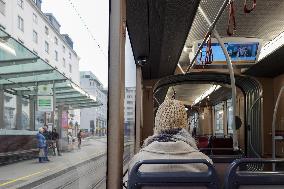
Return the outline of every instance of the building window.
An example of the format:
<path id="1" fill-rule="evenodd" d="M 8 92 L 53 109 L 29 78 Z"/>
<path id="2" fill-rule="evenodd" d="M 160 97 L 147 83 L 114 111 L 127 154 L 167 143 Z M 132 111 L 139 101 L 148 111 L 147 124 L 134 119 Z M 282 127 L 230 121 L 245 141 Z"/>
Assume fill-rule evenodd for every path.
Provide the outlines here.
<path id="1" fill-rule="evenodd" d="M 48 42 L 45 41 L 45 52 L 48 53 L 49 53 L 49 46 Z"/>
<path id="2" fill-rule="evenodd" d="M 63 59 L 63 65 L 64 69 L 66 66 L 66 61 L 64 57 Z"/>
<path id="3" fill-rule="evenodd" d="M 127 101 L 127 104 L 132 105 L 134 103 L 131 101 Z"/>
<path id="4" fill-rule="evenodd" d="M 33 31 L 33 42 L 37 44 L 38 42 L 38 34 L 34 29 Z"/>
<path id="5" fill-rule="evenodd" d="M 131 95 L 127 95 L 127 98 L 132 98 L 132 96 Z"/>
<path id="6" fill-rule="evenodd" d="M 58 61 L 58 53 L 59 52 L 55 51 L 55 60 Z"/>
<path id="7" fill-rule="evenodd" d="M 33 22 L 37 24 L 38 23 L 38 19 L 36 14 L 34 12 L 33 15 Z"/>
<path id="8" fill-rule="evenodd" d="M 69 72 L 72 73 L 72 66 L 73 65 L 69 64 Z"/>
<path id="9" fill-rule="evenodd" d="M 71 53 L 69 51 L 69 59 L 71 59 Z"/>
<path id="10" fill-rule="evenodd" d="M 18 37 L 18 41 L 22 44 L 24 44 L 24 41 L 19 38 Z"/>
<path id="11" fill-rule="evenodd" d="M 58 44 L 58 38 L 56 37 L 54 37 L 54 41 L 57 46 Z"/>
<path id="12" fill-rule="evenodd" d="M 3 15 L 5 15 L 5 11 L 6 3 L 2 0 L 0 0 L 0 13 Z"/>
<path id="13" fill-rule="evenodd" d="M 64 45 L 62 46 L 63 48 L 63 53 L 65 53 L 65 49 L 66 49 Z"/>
<path id="14" fill-rule="evenodd" d="M 18 29 L 21 29 L 19 30 L 24 31 L 24 21 L 22 17 L 18 16 Z"/>
<path id="15" fill-rule="evenodd" d="M 18 1 L 19 8 L 20 6 L 23 10 L 23 0 L 18 0 Z"/>
<path id="16" fill-rule="evenodd" d="M 49 35 L 49 30 L 47 26 L 45 26 L 45 34 L 48 35 Z"/>

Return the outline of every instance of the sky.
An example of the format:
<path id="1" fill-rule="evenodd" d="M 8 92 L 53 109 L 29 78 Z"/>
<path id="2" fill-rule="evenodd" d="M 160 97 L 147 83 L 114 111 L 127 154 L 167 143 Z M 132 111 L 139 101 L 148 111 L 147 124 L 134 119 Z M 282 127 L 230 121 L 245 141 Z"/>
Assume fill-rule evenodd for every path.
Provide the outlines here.
<path id="1" fill-rule="evenodd" d="M 53 14 L 59 22 L 61 26 L 60 31 L 62 34 L 67 32 L 72 39 L 74 43 L 74 49 L 80 57 L 80 71 L 92 71 L 99 79 L 105 87 L 107 86 L 108 76 L 108 62 L 107 58 L 108 48 L 108 42 L 109 4 L 109 0 L 43 0 L 42 11 L 46 13 L 53 13 Z M 77 11 L 74 10 L 73 5 Z M 89 31 L 85 28 L 88 27 Z M 80 16 L 77 16 L 79 12 Z M 98 45 L 101 47 L 100 49 Z"/>

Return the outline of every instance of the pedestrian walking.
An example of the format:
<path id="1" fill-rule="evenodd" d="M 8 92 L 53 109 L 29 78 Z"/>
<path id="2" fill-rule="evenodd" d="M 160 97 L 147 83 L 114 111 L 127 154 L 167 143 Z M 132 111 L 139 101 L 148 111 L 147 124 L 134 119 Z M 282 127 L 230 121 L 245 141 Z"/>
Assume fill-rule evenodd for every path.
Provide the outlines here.
<path id="1" fill-rule="evenodd" d="M 48 150 L 51 139 L 51 134 L 48 130 L 48 126 L 45 125 L 43 128 L 43 133 L 42 133 L 45 138 L 46 142 L 46 147 L 44 149 L 45 156 L 44 159 L 46 161 L 50 161 L 48 157 Z"/>
<path id="2" fill-rule="evenodd" d="M 39 131 L 36 136 L 37 137 L 39 152 L 38 159 L 39 157 L 39 163 L 43 163 L 45 160 L 45 150 L 44 150 L 46 147 L 47 146 L 45 137 L 43 135 L 44 130 L 41 126 L 41 128 L 39 128 Z"/>
<path id="3" fill-rule="evenodd" d="M 80 149 L 81 148 L 82 136 L 82 132 L 80 129 L 77 135 L 78 141 L 78 148 Z"/>
<path id="4" fill-rule="evenodd" d="M 52 144 L 53 153 L 54 157 L 56 155 L 55 151 L 55 147 L 57 150 L 57 155 L 60 156 L 61 156 L 59 142 L 59 135 L 54 127 L 51 133 L 51 136 Z"/>

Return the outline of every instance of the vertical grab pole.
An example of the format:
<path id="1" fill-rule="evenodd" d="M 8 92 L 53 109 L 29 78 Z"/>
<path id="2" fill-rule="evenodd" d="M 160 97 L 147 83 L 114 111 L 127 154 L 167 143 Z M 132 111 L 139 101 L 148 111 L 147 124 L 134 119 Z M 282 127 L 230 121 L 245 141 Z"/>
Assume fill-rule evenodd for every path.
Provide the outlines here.
<path id="1" fill-rule="evenodd" d="M 284 86 L 282 86 L 279 92 L 276 102 L 274 109 L 273 115 L 272 130 L 272 158 L 275 159 L 276 157 L 276 151 L 275 136 L 276 119 L 276 116 L 279 104 L 281 97 L 282 94 L 284 90 Z M 273 163 L 273 171 L 275 171 L 275 163 Z"/>
<path id="2" fill-rule="evenodd" d="M 106 189 L 121 189 L 123 185 L 123 162 L 124 140 L 124 102 L 125 80 L 125 48 L 126 26 L 126 0 L 109 0 L 109 49 L 108 62 L 109 66 L 108 75 L 108 122 L 107 120 L 108 125 L 107 130 L 108 130 L 107 145 L 107 170 Z"/>
<path id="3" fill-rule="evenodd" d="M 214 35 L 218 41 L 225 55 L 227 64 L 229 70 L 231 83 L 232 95 L 232 100 L 233 112 L 232 110 L 233 117 L 232 121 L 233 135 L 233 146 L 234 150 L 237 150 L 238 148 L 238 137 L 236 129 L 235 117 L 236 113 L 236 90 L 235 81 L 234 72 L 230 56 L 229 55 L 222 39 L 216 29 L 215 28 L 212 30 Z M 205 19 L 208 24 L 209 25 L 211 26 L 212 24 L 208 17 L 203 10 L 201 6 L 199 6 L 198 9 L 202 15 Z"/>

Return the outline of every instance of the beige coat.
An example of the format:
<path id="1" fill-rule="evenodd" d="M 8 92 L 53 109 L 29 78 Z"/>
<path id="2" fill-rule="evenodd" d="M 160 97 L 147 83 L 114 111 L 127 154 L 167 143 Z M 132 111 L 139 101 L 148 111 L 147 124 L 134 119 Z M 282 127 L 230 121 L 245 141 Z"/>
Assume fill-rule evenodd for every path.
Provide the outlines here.
<path id="1" fill-rule="evenodd" d="M 191 146 L 186 143 L 182 141 L 172 142 L 159 142 L 155 141 L 150 144 L 144 148 L 137 154 L 133 157 L 130 163 L 129 168 L 129 173 L 131 169 L 135 164 L 135 163 L 141 160 L 154 159 L 205 159 L 212 163 L 212 160 L 207 156 Z M 180 171 L 199 172 L 206 171 L 208 166 L 201 164 L 187 164 L 185 165 L 181 164 L 179 165 L 145 165 L 140 167 L 140 171 L 145 172 L 169 172 Z"/>

